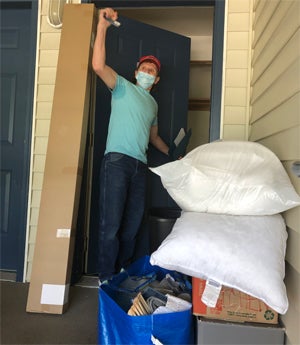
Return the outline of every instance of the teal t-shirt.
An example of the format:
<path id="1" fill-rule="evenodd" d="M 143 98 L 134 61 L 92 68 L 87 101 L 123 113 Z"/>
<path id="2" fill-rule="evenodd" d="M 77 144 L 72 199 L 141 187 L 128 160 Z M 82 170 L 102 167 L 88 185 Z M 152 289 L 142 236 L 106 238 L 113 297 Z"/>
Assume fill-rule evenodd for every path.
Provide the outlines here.
<path id="1" fill-rule="evenodd" d="M 147 158 L 146 154 L 148 147 L 151 126 L 157 125 L 157 113 L 158 107 L 157 103 L 150 93 L 141 87 L 130 82 L 118 74 L 115 88 L 112 91 L 111 112 L 105 153 L 112 152 L 117 152 L 125 154 L 141 161 L 147 164 Z"/>

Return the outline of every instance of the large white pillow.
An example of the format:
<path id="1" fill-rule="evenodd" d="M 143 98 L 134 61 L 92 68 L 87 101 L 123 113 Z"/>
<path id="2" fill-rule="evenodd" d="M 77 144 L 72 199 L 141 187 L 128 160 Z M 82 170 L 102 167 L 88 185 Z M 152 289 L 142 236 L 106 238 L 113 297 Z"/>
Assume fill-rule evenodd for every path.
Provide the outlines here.
<path id="1" fill-rule="evenodd" d="M 219 141 L 200 146 L 189 153 L 182 159 L 154 168 L 149 169 L 160 176 L 163 185 L 174 200 L 184 211 L 204 212 L 239 215 L 267 215 L 279 213 L 296 206 L 300 205 L 300 198 L 290 181 L 288 176 L 281 163 L 274 153 L 262 145 L 257 143 L 244 141 Z"/>
<path id="2" fill-rule="evenodd" d="M 204 279 L 211 279 L 223 285 L 234 288 L 260 299 L 280 314 L 285 314 L 288 308 L 288 302 L 285 285 L 283 280 L 285 275 L 285 255 L 287 235 L 286 227 L 281 215 L 261 216 L 243 216 L 221 215 L 205 213 L 185 212 L 176 221 L 172 231 L 150 258 L 150 263 L 170 270 L 174 270 L 192 276 Z"/>

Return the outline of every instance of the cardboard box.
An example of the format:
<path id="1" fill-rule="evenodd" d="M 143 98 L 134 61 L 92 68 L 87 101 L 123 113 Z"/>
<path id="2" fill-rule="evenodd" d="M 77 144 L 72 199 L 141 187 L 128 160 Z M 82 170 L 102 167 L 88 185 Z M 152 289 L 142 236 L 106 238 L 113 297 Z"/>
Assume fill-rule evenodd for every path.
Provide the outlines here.
<path id="1" fill-rule="evenodd" d="M 31 278 L 26 311 L 31 312 L 61 314 L 66 310 L 68 303 L 68 296 L 71 274 L 75 234 L 83 169 L 85 148 L 91 95 L 91 82 L 94 75 L 91 67 L 92 45 L 96 28 L 96 12 L 93 4 L 67 4 L 64 9 L 63 27 L 61 35 L 60 46 L 50 128 L 47 151 L 35 248 Z"/>
<path id="2" fill-rule="evenodd" d="M 233 323 L 224 321 L 208 320 L 197 316 L 196 323 L 197 321 L 196 330 L 196 344 L 203 345 L 214 345 L 221 344 L 240 345 L 259 344 L 264 345 L 268 344 L 277 345 L 284 345 L 285 328 L 277 325 L 272 325 L 245 323 Z"/>
<path id="3" fill-rule="evenodd" d="M 238 322 L 253 322 L 273 324 L 278 324 L 278 313 L 266 305 L 263 301 L 241 292 L 235 289 L 224 286 L 222 288 L 215 308 L 208 307 L 201 301 L 201 297 L 205 288 L 206 281 L 198 278 L 193 277 L 192 282 L 193 314 L 209 318 L 233 321 Z"/>

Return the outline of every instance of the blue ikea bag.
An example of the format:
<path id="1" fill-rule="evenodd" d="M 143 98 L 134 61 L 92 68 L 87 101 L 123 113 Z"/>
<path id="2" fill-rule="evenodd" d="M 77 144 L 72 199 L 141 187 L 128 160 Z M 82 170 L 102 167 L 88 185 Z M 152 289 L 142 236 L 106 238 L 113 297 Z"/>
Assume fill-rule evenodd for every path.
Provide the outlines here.
<path id="1" fill-rule="evenodd" d="M 157 280 L 163 279 L 167 273 L 173 275 L 174 272 L 163 269 L 157 266 L 152 266 L 149 261 L 149 256 L 145 256 L 133 263 L 125 272 L 121 272 L 106 284 L 102 284 L 99 289 L 99 305 L 98 326 L 99 344 L 108 345 L 118 344 L 123 345 L 127 345 L 131 344 L 140 345 L 153 344 L 154 339 L 158 340 L 157 344 L 194 344 L 193 318 L 191 309 L 183 311 L 161 314 L 154 314 L 142 316 L 131 316 L 127 314 L 117 301 L 121 303 L 124 292 L 119 288 L 119 284 L 129 276 L 144 276 L 151 275 L 154 271 Z M 178 276 L 179 273 L 175 272 Z"/>

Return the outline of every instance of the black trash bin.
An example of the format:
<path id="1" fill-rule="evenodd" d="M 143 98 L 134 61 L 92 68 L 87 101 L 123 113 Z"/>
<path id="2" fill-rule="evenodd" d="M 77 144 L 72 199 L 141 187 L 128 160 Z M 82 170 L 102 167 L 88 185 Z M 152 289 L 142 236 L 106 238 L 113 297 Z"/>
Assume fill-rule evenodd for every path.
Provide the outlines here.
<path id="1" fill-rule="evenodd" d="M 180 217 L 181 213 L 181 209 L 173 208 L 162 207 L 158 208 L 154 208 L 150 209 L 149 215 L 150 221 L 150 234 L 149 232 L 150 251 L 151 253 L 155 251 L 159 247 L 162 242 L 168 235 L 171 231 L 176 221 L 176 219 Z"/>

